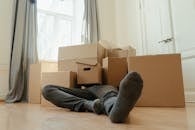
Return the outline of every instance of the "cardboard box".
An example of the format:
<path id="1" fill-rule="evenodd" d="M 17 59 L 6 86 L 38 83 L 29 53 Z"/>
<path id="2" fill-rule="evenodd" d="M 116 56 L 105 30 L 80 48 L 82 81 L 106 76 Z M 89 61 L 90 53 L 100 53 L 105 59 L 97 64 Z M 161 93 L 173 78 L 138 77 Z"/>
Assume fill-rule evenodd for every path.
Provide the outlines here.
<path id="1" fill-rule="evenodd" d="M 102 63 L 102 60 L 105 56 L 105 48 L 103 47 L 98 43 L 94 44 L 87 44 L 72 46 L 60 47 L 59 50 L 58 58 L 59 64 L 58 62 L 59 71 L 67 71 L 67 70 L 76 72 L 76 62 L 79 59 L 86 59 L 94 61 L 100 63 Z"/>
<path id="2" fill-rule="evenodd" d="M 48 72 L 42 73 L 41 88 L 45 87 L 47 85 L 55 85 L 69 88 L 73 88 L 76 84 L 76 73 L 70 71 L 67 71 L 63 72 Z M 53 104 L 49 102 L 45 99 L 43 98 L 45 97 L 41 96 L 41 105 L 44 106 L 54 106 Z"/>
<path id="3" fill-rule="evenodd" d="M 65 60 L 59 60 L 58 63 L 58 70 L 61 71 L 70 71 L 77 72 L 77 62 L 81 61 L 79 60 L 84 60 L 82 61 L 86 60 L 92 62 L 97 62 L 95 58 L 87 58 L 83 59 L 79 59 Z"/>
<path id="4" fill-rule="evenodd" d="M 122 48 L 108 49 L 107 50 L 107 57 L 124 57 L 135 56 L 136 54 L 136 50 L 133 48 L 129 46 L 130 47 L 126 47 L 122 49 Z"/>
<path id="5" fill-rule="evenodd" d="M 102 84 L 102 68 L 100 64 L 101 63 L 94 62 L 96 61 L 81 60 L 79 61 L 77 61 L 77 84 L 81 85 L 94 84 Z"/>
<path id="6" fill-rule="evenodd" d="M 59 60 L 58 63 L 58 70 L 61 71 L 70 71 L 77 72 L 77 67 L 76 60 Z"/>
<path id="7" fill-rule="evenodd" d="M 128 69 L 127 68 L 127 60 L 128 59 L 124 58 L 108 57 L 103 59 L 103 83 L 106 84 L 113 85 L 111 86 L 118 87 L 119 85 L 121 80 L 124 78 L 127 73 Z"/>
<path id="8" fill-rule="evenodd" d="M 36 64 L 32 64 L 30 65 L 29 80 L 28 98 L 29 103 L 33 103 L 40 104 L 41 98 L 41 79 L 42 75 L 41 77 L 42 72 L 56 72 L 58 69 L 57 62 L 51 62 L 43 61 L 41 62 Z"/>
<path id="9" fill-rule="evenodd" d="M 181 58 L 180 54 L 169 54 L 165 55 L 160 55 L 140 56 L 132 57 L 128 58 L 128 71 L 134 70 L 135 71 L 139 72 L 142 76 L 144 81 L 144 85 L 142 95 L 138 102 L 135 106 L 143 106 L 172 107 L 184 107 L 185 105 L 184 96 L 183 79 L 182 75 Z"/>

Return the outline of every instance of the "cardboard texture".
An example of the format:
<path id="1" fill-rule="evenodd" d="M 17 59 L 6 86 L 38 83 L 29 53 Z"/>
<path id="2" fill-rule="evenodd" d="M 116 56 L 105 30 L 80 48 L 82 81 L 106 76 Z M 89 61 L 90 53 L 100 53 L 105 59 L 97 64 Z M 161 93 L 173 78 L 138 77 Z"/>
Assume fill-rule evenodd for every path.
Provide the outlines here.
<path id="1" fill-rule="evenodd" d="M 122 49 L 121 48 L 109 49 L 107 49 L 107 57 L 123 57 L 136 56 L 136 50 L 134 48 L 130 47 L 126 47 Z"/>
<path id="2" fill-rule="evenodd" d="M 58 70 L 61 71 L 70 71 L 77 72 L 77 62 L 82 62 L 80 61 L 87 62 L 92 62 L 93 64 L 93 62 L 97 63 L 97 62 L 96 58 L 86 58 L 82 59 L 79 59 L 65 60 L 58 61 Z"/>
<path id="3" fill-rule="evenodd" d="M 41 85 L 41 73 L 44 72 L 54 72 L 58 70 L 57 63 L 58 62 L 51 62 L 43 61 L 41 62 L 36 64 L 32 64 L 30 65 L 29 80 L 29 88 L 28 97 L 29 103 L 31 103 L 40 104 L 41 98 L 41 89 L 40 91 Z"/>
<path id="4" fill-rule="evenodd" d="M 160 55 L 140 56 L 132 57 L 128 58 L 128 71 L 134 70 L 135 71 L 139 72 L 142 76 L 144 81 L 144 85 L 142 95 L 138 102 L 135 106 L 144 106 L 165 107 L 184 107 L 185 105 L 184 96 L 183 79 L 182 75 L 181 58 L 180 54 L 169 54 L 165 55 Z"/>
<path id="5" fill-rule="evenodd" d="M 71 71 L 76 72 L 77 67 L 76 62 L 77 60 L 82 59 L 89 59 L 95 61 L 99 63 L 102 63 L 102 60 L 105 56 L 105 48 L 103 47 L 98 43 L 94 44 L 87 44 L 72 46 L 61 47 L 59 48 L 58 61 L 59 61 L 58 63 L 59 71 L 67 71 L 67 70 Z"/>
<path id="6" fill-rule="evenodd" d="M 28 99 L 29 103 L 33 103 L 40 104 L 40 92 L 41 94 L 40 89 L 41 73 L 41 64 L 33 64 L 31 65 L 30 65 L 29 80 L 29 86 Z"/>
<path id="7" fill-rule="evenodd" d="M 130 46 L 125 46 L 120 49 L 124 50 L 128 50 L 128 56 L 136 56 L 136 49 Z"/>
<path id="8" fill-rule="evenodd" d="M 69 88 L 73 88 L 75 86 L 76 82 L 76 73 L 69 71 L 65 71 L 67 72 L 48 72 L 42 73 L 41 88 L 42 88 L 47 85 L 55 85 Z M 45 99 L 43 98 L 45 97 L 41 96 L 41 105 L 44 106 L 54 106 L 53 104 L 49 102 Z"/>
<path id="9" fill-rule="evenodd" d="M 84 62 L 79 61 L 78 63 L 77 61 L 77 84 L 81 85 L 94 84 L 102 84 L 102 68 L 100 64 L 96 62 L 95 64 L 95 62 L 91 62 L 83 61 Z"/>
<path id="10" fill-rule="evenodd" d="M 124 58 L 108 57 L 103 59 L 103 83 L 106 84 L 113 85 L 111 86 L 118 87 L 119 85 L 121 80 L 124 78 L 127 73 L 128 69 L 127 68 L 127 60 L 128 59 Z"/>
<path id="11" fill-rule="evenodd" d="M 77 72 L 77 67 L 76 60 L 59 60 L 58 63 L 58 70 L 61 71 L 70 71 Z"/>
<path id="12" fill-rule="evenodd" d="M 105 54 L 104 54 L 105 52 L 103 51 L 105 51 L 103 47 L 99 44 L 98 43 L 96 44 L 87 44 L 72 46 L 60 47 L 59 50 L 59 54 L 58 56 L 59 60 L 66 60 L 75 59 L 92 58 L 97 58 L 97 61 L 101 63 L 101 59 L 103 58 Z"/>

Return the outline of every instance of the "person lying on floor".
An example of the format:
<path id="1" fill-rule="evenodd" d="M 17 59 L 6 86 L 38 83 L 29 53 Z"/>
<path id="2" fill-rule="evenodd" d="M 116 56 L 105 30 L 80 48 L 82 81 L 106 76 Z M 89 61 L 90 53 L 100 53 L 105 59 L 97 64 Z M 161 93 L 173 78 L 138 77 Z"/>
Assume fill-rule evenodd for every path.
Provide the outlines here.
<path id="1" fill-rule="evenodd" d="M 80 112 L 89 111 L 93 112 L 97 114 L 106 114 L 110 119 L 113 123 L 124 123 L 126 120 L 128 116 L 130 111 L 132 110 L 140 96 L 142 91 L 143 85 L 143 81 L 140 75 L 136 72 L 130 72 L 120 81 L 119 90 L 115 87 L 108 85 L 94 85 L 85 89 L 75 88 L 66 88 L 58 86 L 52 85 L 48 85 L 43 88 L 42 93 L 45 99 L 57 106 L 63 108 L 67 108 L 73 111 Z"/>

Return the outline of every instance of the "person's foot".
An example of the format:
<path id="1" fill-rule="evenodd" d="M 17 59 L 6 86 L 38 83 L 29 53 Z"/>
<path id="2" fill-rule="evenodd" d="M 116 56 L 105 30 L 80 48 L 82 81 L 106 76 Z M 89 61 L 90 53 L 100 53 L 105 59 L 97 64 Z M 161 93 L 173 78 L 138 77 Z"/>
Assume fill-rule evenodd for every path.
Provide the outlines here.
<path id="1" fill-rule="evenodd" d="M 120 123 L 125 121 L 128 116 L 129 113 L 133 108 L 139 98 L 140 97 L 143 86 L 143 81 L 140 75 L 136 72 L 129 72 L 121 81 L 119 87 L 119 94 L 118 94 L 116 102 L 110 112 L 109 116 L 112 122 L 116 123 Z"/>
<path id="2" fill-rule="evenodd" d="M 101 103 L 100 99 L 96 99 L 93 101 L 87 101 L 84 103 L 84 107 L 89 111 L 91 111 L 97 114 L 101 114 L 103 111 L 103 107 Z"/>

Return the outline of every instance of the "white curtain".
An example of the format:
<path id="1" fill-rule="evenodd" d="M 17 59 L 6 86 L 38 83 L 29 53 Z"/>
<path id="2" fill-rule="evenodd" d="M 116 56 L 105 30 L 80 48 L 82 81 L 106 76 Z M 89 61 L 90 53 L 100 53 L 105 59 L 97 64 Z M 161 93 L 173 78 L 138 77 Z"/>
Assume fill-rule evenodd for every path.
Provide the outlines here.
<path id="1" fill-rule="evenodd" d="M 37 47 L 36 40 L 37 32 L 36 34 L 37 29 L 36 22 L 36 8 L 36 0 L 16 0 L 15 3 L 15 17 L 13 34 L 13 38 L 11 48 L 10 72 L 9 79 L 9 92 L 6 98 L 6 102 L 9 103 L 17 102 L 22 101 L 27 101 L 28 82 L 28 78 L 29 68 L 30 64 L 38 62 L 37 61 Z"/>
<path id="2" fill-rule="evenodd" d="M 58 48 L 61 46 L 66 46 L 71 45 L 82 44 L 81 38 L 82 32 L 83 15 L 84 11 L 84 1 L 82 0 L 38 0 L 37 2 L 38 8 L 38 50 L 39 58 L 40 60 L 44 60 L 57 61 L 58 55 Z"/>
<path id="3" fill-rule="evenodd" d="M 84 9 L 83 26 L 83 38 L 82 36 L 84 43 L 94 43 L 98 42 L 100 37 L 100 33 L 99 33 L 100 31 L 98 21 L 98 16 L 97 1 L 95 0 L 84 0 Z"/>

